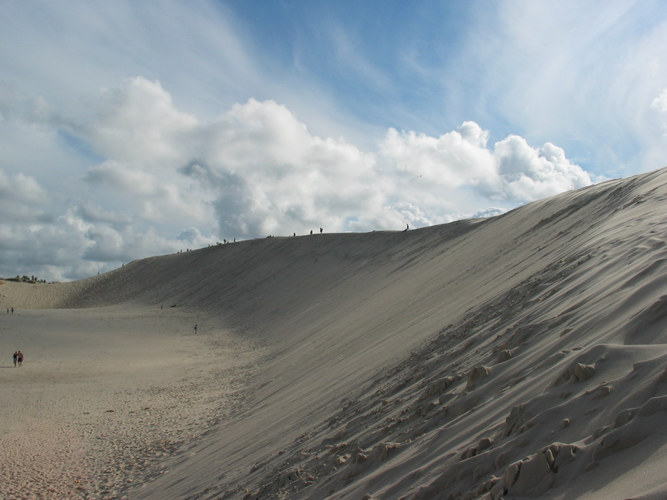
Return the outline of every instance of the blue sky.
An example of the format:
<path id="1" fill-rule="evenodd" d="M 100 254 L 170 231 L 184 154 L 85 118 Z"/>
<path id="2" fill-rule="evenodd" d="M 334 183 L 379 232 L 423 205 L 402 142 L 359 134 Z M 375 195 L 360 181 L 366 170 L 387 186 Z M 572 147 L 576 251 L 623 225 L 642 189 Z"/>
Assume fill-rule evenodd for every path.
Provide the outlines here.
<path id="1" fill-rule="evenodd" d="M 508 210 L 524 203 L 603 180 L 662 168 L 667 150 L 667 3 L 657 1 L 468 1 L 361 2 L 287 1 L 166 1 L 63 2 L 9 0 L 0 6 L 0 277 L 24 274 L 59 280 L 76 279 L 108 270 L 132 259 L 214 244 L 218 241 L 310 232 L 321 227 L 333 232 L 419 227 Z"/>

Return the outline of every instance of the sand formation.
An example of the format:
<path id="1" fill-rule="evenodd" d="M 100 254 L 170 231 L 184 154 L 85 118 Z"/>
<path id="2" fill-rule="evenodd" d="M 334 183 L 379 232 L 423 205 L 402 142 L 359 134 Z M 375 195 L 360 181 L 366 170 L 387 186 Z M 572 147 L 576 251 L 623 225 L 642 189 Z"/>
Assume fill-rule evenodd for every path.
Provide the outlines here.
<path id="1" fill-rule="evenodd" d="M 1 444 L 66 424 L 67 440 L 52 433 L 40 460 L 69 464 L 41 483 L 22 481 L 17 468 L 27 466 L 3 452 L 3 487 L 35 492 L 51 490 L 80 497 L 179 498 L 666 498 L 667 486 L 667 169 L 626 179 L 611 181 L 525 206 L 501 216 L 409 231 L 319 235 L 249 241 L 136 261 L 110 273 L 71 284 L 0 284 L 0 305 L 14 304 L 18 312 L 0 324 L 0 337 L 32 341 L 23 368 L 1 371 L 3 407 L 17 385 L 32 398 L 49 377 L 50 390 L 66 401 L 69 413 L 52 397 L 40 395 L 49 411 L 26 407 L 27 422 L 19 429 L 4 424 Z M 54 362 L 28 380 L 26 374 L 63 345 L 77 349 L 77 360 L 95 353 L 96 362 L 66 368 Z M 48 332 L 31 340 L 26 332 L 39 327 Z M 8 358 L 15 346 L 2 341 Z"/>

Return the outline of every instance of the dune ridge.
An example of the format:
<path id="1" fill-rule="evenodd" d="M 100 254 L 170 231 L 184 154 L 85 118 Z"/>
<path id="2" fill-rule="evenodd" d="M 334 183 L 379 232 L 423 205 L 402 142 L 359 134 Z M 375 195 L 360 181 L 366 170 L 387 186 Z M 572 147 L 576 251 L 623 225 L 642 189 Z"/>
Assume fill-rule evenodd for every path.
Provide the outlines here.
<path id="1" fill-rule="evenodd" d="M 258 347 L 237 408 L 220 419 L 185 453 L 166 454 L 158 470 L 118 490 L 132 498 L 493 498 L 658 498 L 667 496 L 667 419 L 667 168 L 631 178 L 611 181 L 527 205 L 501 216 L 409 231 L 318 235 L 254 240 L 135 261 L 118 270 L 78 282 L 53 285 L 1 284 L 0 304 L 13 303 L 22 308 L 66 308 L 73 311 L 124 307 L 181 311 L 212 327 L 201 335 L 214 342 L 222 329 Z"/>

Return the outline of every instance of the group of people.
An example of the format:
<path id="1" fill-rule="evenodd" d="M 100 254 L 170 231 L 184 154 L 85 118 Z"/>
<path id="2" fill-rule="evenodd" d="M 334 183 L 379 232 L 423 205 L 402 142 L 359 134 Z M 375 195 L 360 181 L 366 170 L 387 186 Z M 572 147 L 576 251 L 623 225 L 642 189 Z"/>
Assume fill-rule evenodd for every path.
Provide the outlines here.
<path id="1" fill-rule="evenodd" d="M 13 361 L 15 368 L 18 364 L 19 367 L 22 366 L 24 356 L 21 350 L 18 350 L 14 352 L 13 357 Z"/>

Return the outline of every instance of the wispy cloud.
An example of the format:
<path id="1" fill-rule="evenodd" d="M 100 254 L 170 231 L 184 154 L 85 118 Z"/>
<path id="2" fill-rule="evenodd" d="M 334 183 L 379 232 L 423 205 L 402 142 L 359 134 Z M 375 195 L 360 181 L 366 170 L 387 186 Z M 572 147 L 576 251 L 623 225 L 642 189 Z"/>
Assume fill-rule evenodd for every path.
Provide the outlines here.
<path id="1" fill-rule="evenodd" d="M 485 45 L 483 58 L 493 68 L 488 76 L 494 81 L 490 98 L 496 113 L 500 113 L 518 125 L 516 131 L 530 138 L 547 137 L 569 147 L 574 157 L 599 173 L 616 171 L 628 173 L 633 168 L 659 168 L 646 160 L 654 149 L 661 146 L 655 136 L 646 115 L 652 98 L 667 79 L 667 68 L 657 64 L 662 58 L 662 49 L 667 43 L 667 19 L 663 8 L 653 2 L 609 2 L 592 9 L 590 3 L 574 2 L 545 3 L 541 2 L 504 3 L 500 18 L 502 39 L 498 45 Z"/>

